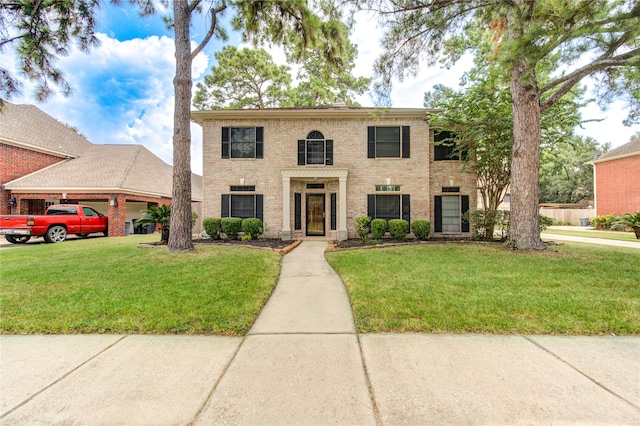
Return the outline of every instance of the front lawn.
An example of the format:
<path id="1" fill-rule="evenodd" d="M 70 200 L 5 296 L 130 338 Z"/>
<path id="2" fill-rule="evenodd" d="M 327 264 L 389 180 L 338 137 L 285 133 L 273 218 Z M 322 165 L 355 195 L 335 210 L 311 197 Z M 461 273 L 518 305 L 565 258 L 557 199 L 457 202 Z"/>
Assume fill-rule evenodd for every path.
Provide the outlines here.
<path id="1" fill-rule="evenodd" d="M 351 299 L 358 332 L 397 332 L 531 334 L 640 334 L 640 250 L 573 244 L 568 244 L 539 252 L 512 252 L 495 243 L 447 243 L 403 246 L 375 249 L 339 251 L 326 254 L 329 262 L 343 278 Z"/>
<path id="2" fill-rule="evenodd" d="M 271 251 L 237 247 L 224 247 L 216 245 L 197 245 L 194 252 L 170 254 L 165 246 L 150 248 L 138 248 L 140 241 L 158 241 L 158 235 L 92 239 L 3 249 L 0 254 L 0 333 L 168 333 L 242 335 L 248 331 L 277 282 L 281 255 Z"/>

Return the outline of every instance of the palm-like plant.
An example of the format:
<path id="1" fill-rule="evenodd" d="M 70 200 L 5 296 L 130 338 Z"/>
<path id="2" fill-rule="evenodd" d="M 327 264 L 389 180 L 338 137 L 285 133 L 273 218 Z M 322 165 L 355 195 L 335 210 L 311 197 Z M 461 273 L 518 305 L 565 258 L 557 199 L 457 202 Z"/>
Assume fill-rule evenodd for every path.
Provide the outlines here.
<path id="1" fill-rule="evenodd" d="M 623 230 L 628 227 L 632 228 L 634 232 L 637 239 L 640 239 L 640 212 L 633 213 L 635 214 L 626 213 L 621 217 L 617 220 L 612 223 L 611 229 L 618 230 Z"/>
<path id="2" fill-rule="evenodd" d="M 152 206 L 147 209 L 142 210 L 143 216 L 135 221 L 135 226 L 151 224 L 156 224 L 160 226 L 161 232 L 161 242 L 167 242 L 169 235 L 170 217 L 171 209 L 171 205 L 161 205 L 159 206 Z"/>

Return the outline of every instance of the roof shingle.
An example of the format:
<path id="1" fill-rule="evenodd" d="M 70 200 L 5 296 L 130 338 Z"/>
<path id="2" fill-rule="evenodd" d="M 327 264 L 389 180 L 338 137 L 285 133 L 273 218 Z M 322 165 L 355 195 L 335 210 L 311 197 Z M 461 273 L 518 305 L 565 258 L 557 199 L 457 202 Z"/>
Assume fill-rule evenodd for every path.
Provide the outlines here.
<path id="1" fill-rule="evenodd" d="M 4 101 L 0 113 L 0 137 L 4 142 L 22 144 L 64 157 L 75 157 L 80 155 L 93 144 L 85 138 L 67 126 L 56 120 L 33 105 L 17 105 Z"/>
<path id="2" fill-rule="evenodd" d="M 598 157 L 594 162 L 600 162 L 604 160 L 608 160 L 620 157 L 636 154 L 640 154 L 640 138 L 636 138 L 623 145 L 605 153 Z"/>

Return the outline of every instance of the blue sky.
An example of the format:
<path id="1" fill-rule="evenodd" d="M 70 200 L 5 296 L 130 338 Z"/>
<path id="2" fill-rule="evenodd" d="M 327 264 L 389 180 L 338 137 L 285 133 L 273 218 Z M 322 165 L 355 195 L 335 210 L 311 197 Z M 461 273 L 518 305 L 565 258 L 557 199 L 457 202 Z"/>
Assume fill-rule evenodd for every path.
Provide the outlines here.
<path id="1" fill-rule="evenodd" d="M 172 33 L 167 30 L 159 14 L 150 17 L 140 18 L 135 8 L 123 2 L 120 7 L 107 6 L 99 11 L 97 32 L 101 45 L 87 54 L 73 48 L 67 57 L 60 58 L 58 65 L 73 88 L 72 96 L 66 97 L 56 94 L 44 103 L 36 103 L 31 85 L 26 84 L 21 95 L 13 97 L 10 101 L 19 104 L 33 104 L 60 121 L 74 126 L 93 143 L 142 144 L 170 165 L 172 161 L 173 89 L 172 82 L 175 63 Z M 423 94 L 438 82 L 455 88 L 463 72 L 471 66 L 471 58 L 463 58 L 455 67 L 448 69 L 423 67 L 417 78 L 395 83 L 392 99 L 394 107 L 422 107 Z M 602 143 L 611 142 L 614 147 L 626 143 L 634 133 L 640 131 L 640 126 L 624 127 L 621 122 L 626 116 L 623 102 L 617 102 L 605 113 L 593 104 L 583 111 L 583 119 L 606 118 L 604 122 L 587 124 L 579 133 L 593 137 Z M 354 75 L 371 76 L 373 63 L 380 51 L 377 39 L 370 34 L 381 34 L 373 17 L 360 16 L 351 40 L 360 48 Z M 193 81 L 201 80 L 212 64 L 213 54 L 223 46 L 222 42 L 213 40 L 193 63 Z M 192 171 L 202 174 L 202 142 L 200 126 L 192 124 Z M 193 24 L 192 36 L 196 41 L 206 29 L 202 20 Z M 11 67 L 16 62 L 9 48 L 0 55 L 1 61 Z M 240 46 L 240 36 L 229 31 L 230 39 L 227 43 Z M 270 49 L 276 61 L 284 62 L 284 56 L 279 49 Z M 372 106 L 372 100 L 366 95 L 357 100 L 364 106 Z"/>

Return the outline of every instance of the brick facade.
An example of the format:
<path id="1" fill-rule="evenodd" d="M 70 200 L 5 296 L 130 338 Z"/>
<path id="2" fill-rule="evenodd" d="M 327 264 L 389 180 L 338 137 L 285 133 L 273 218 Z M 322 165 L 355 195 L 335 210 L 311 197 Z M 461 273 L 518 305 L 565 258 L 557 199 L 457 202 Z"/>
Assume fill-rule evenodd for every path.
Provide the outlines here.
<path id="1" fill-rule="evenodd" d="M 330 230 L 330 194 L 336 194 L 338 217 L 342 208 L 346 213 L 346 232 L 349 238 L 355 238 L 355 218 L 367 214 L 367 195 L 372 194 L 410 195 L 410 220 L 425 219 L 434 222 L 434 196 L 442 193 L 442 187 L 460 186 L 460 195 L 469 195 L 472 207 L 476 205 L 476 182 L 474 176 L 461 172 L 460 161 L 433 161 L 433 132 L 425 121 L 427 109 L 389 110 L 377 116 L 374 109 L 350 110 L 350 114 L 341 114 L 339 110 L 290 110 L 282 109 L 260 114 L 250 110 L 238 111 L 203 111 L 194 114 L 203 128 L 203 217 L 221 217 L 222 194 L 229 194 L 231 185 L 255 186 L 255 194 L 263 194 L 266 235 L 272 238 L 288 237 L 287 232 L 283 232 L 288 216 L 292 239 L 306 236 L 306 200 L 308 194 L 325 194 L 325 223 L 326 237 L 338 239 L 340 229 Z M 367 158 L 368 126 L 410 126 L 410 158 Z M 222 127 L 264 127 L 264 158 L 253 159 L 222 158 Z M 304 140 L 311 131 L 321 132 L 325 140 L 333 140 L 333 165 L 298 165 L 298 140 Z M 302 201 L 302 229 L 295 230 L 295 194 L 300 194 Z M 376 185 L 401 187 L 399 192 L 376 192 Z M 340 194 L 340 180 L 346 176 L 346 194 Z M 307 184 L 324 184 L 324 188 L 309 188 Z M 283 208 L 288 205 L 289 209 L 283 217 Z M 340 206 L 341 200 L 346 200 L 346 206 Z M 283 197 L 289 197 L 289 203 L 284 202 Z M 471 234 L 459 232 L 459 237 Z"/>
<path id="2" fill-rule="evenodd" d="M 640 178 L 640 152 L 638 154 L 626 157 L 595 163 L 595 177 L 596 211 L 596 215 L 606 215 L 610 214 L 621 215 L 625 213 L 634 213 L 640 210 L 640 191 L 638 188 L 638 182 Z"/>
<path id="3" fill-rule="evenodd" d="M 64 160 L 64 158 L 14 146 L 0 143 L 0 187 L 6 183 L 13 180 L 29 174 Z M 0 214 L 5 215 L 11 214 L 11 193 L 3 188 L 0 191 Z"/>

